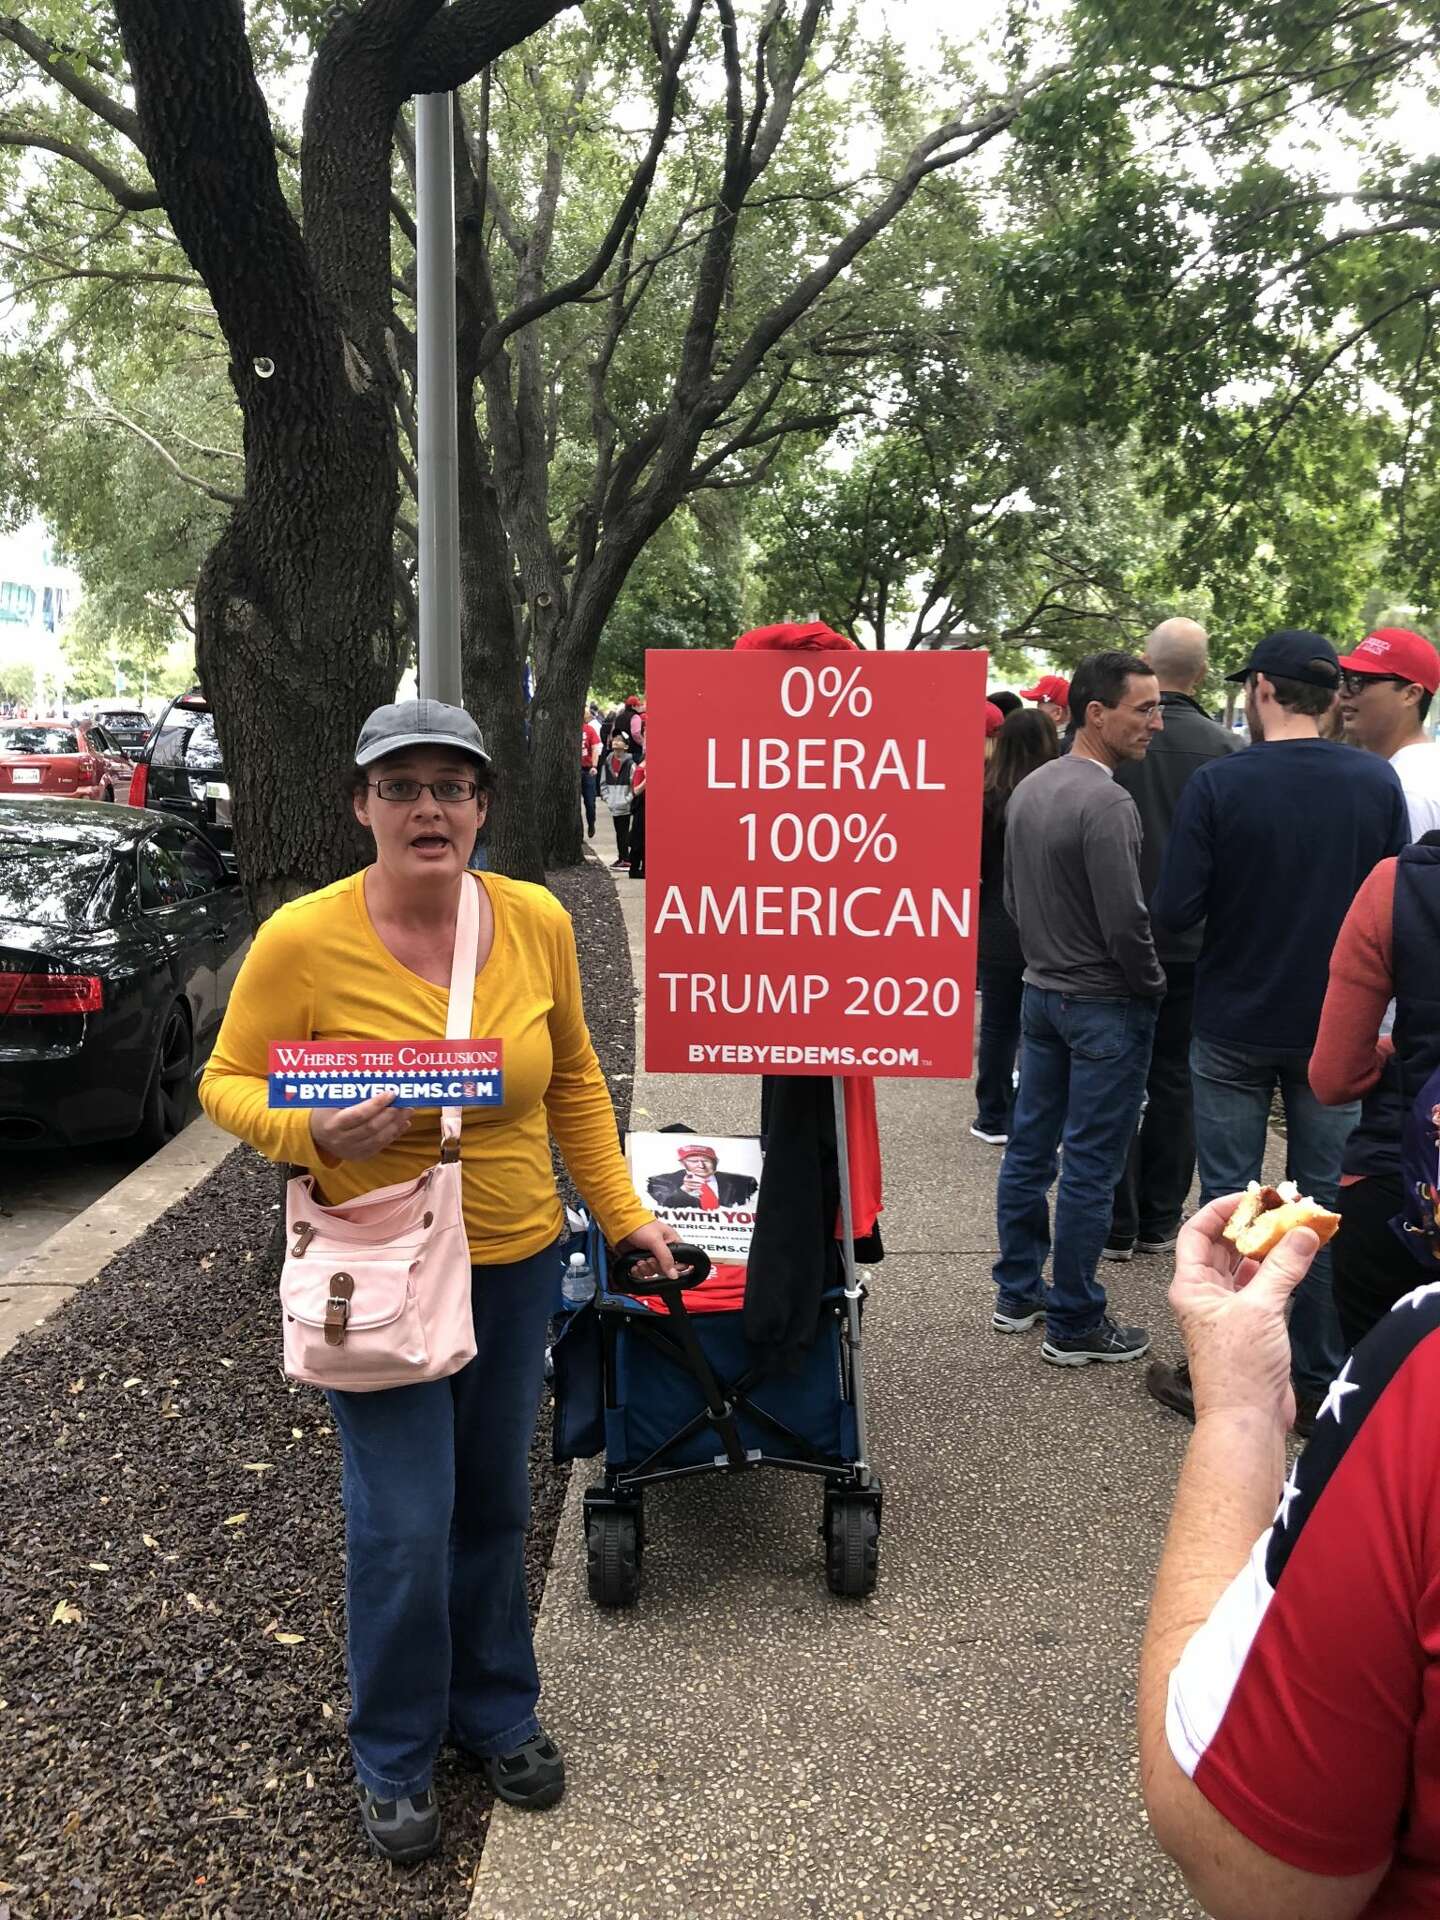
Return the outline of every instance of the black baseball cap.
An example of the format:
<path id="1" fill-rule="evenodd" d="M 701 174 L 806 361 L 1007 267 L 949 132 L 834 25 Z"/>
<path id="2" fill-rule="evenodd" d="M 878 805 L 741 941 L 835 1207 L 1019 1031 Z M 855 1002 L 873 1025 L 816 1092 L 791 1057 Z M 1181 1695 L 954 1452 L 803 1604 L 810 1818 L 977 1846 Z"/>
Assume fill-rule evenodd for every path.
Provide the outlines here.
<path id="1" fill-rule="evenodd" d="M 1245 665 L 1227 677 L 1230 682 L 1244 682 L 1251 673 L 1264 673 L 1268 676 L 1285 678 L 1331 691 L 1338 691 L 1340 683 L 1340 664 L 1335 648 L 1325 636 L 1311 630 L 1283 629 L 1269 633 L 1257 643 Z"/>

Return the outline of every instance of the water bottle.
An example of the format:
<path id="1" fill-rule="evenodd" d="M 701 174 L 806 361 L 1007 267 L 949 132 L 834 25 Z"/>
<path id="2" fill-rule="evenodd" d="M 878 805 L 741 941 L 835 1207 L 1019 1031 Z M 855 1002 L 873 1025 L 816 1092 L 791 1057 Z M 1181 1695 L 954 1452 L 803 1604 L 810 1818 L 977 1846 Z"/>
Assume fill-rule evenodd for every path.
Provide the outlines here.
<path id="1" fill-rule="evenodd" d="M 562 1282 L 562 1299 L 567 1310 L 575 1310 L 594 1297 L 596 1290 L 596 1278 L 584 1251 L 577 1251 L 570 1256 Z"/>

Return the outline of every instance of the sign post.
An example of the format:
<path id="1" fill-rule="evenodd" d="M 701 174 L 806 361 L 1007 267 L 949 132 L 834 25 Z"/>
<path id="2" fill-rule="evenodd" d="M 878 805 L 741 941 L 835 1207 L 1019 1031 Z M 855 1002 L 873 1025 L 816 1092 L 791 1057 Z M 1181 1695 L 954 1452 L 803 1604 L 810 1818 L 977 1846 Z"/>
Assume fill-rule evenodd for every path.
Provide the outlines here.
<path id="1" fill-rule="evenodd" d="M 987 657 L 974 651 L 919 654 L 655 651 L 647 661 L 646 1064 L 650 1071 L 832 1075 L 839 1176 L 848 1347 L 862 1487 L 870 1484 L 844 1076 L 964 1077 L 971 1071 L 978 912 L 983 712 Z"/>

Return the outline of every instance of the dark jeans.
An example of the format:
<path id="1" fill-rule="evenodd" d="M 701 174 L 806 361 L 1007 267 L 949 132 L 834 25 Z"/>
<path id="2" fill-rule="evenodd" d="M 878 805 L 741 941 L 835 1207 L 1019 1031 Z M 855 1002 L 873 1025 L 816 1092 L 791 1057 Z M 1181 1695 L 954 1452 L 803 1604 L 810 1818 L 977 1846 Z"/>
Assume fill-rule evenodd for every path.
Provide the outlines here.
<path id="1" fill-rule="evenodd" d="M 584 816 L 588 833 L 593 836 L 596 824 L 596 811 L 598 787 L 598 775 L 595 769 L 581 768 L 581 797 Z"/>
<path id="2" fill-rule="evenodd" d="M 1407 1252 L 1388 1224 L 1404 1208 L 1404 1190 L 1400 1175 L 1367 1177 L 1340 1188 L 1335 1209 L 1342 1215 L 1342 1224 L 1331 1243 L 1334 1302 L 1346 1348 L 1354 1348 L 1404 1295 L 1431 1277 Z"/>
<path id="3" fill-rule="evenodd" d="M 1194 1117 L 1189 1057 L 1194 998 L 1195 968 L 1194 962 L 1164 962 L 1168 990 L 1160 1005 L 1141 1121 L 1132 1142 L 1124 1171 L 1115 1191 L 1113 1215 L 1107 1245 L 1131 1247 L 1137 1240 L 1162 1241 L 1175 1235 L 1195 1171 Z"/>
<path id="4" fill-rule="evenodd" d="M 1219 1042 L 1197 1035 L 1192 1042 L 1191 1059 L 1197 1152 L 1202 1203 L 1241 1189 L 1261 1175 L 1271 1103 L 1278 1089 L 1283 1105 L 1287 1135 L 1286 1176 L 1324 1207 L 1335 1207 L 1344 1145 L 1359 1115 L 1359 1104 L 1323 1107 L 1308 1087 L 1309 1050 L 1263 1050 Z M 1307 1396 L 1323 1395 L 1343 1362 L 1344 1350 L 1333 1298 L 1331 1253 L 1323 1247 L 1294 1296 L 1289 1327 L 1295 1384 Z"/>
<path id="5" fill-rule="evenodd" d="M 631 866 L 631 878 L 644 878 L 646 803 L 646 794 L 643 790 L 633 798 L 628 849 Z"/>
<path id="6" fill-rule="evenodd" d="M 1110 1221 L 1113 1192 L 1140 1111 L 1158 1004 L 1152 1000 L 1075 998 L 1025 985 L 1021 1018 L 1024 1058 L 1013 1123 L 997 1186 L 997 1215 L 1000 1255 L 993 1271 L 1001 1311 L 1029 1309 L 1045 1298 L 1047 1334 L 1056 1339 L 1083 1335 L 1097 1326 L 1106 1311 L 1106 1293 L 1094 1277 Z M 1051 1245 L 1048 1191 L 1056 1176 L 1062 1138 L 1064 1150 L 1055 1207 L 1052 1285 L 1046 1295 L 1041 1276 Z"/>
<path id="7" fill-rule="evenodd" d="M 617 855 L 621 860 L 628 859 L 631 827 L 630 814 L 611 814 L 617 843 Z"/>
<path id="8" fill-rule="evenodd" d="M 1009 1134 L 1015 1105 L 1013 1077 L 1019 1043 L 1024 961 L 1009 965 L 979 965 L 979 985 L 981 997 L 978 1057 L 975 1088 L 977 1104 L 976 1126 L 984 1133 Z"/>
<path id="9" fill-rule="evenodd" d="M 511 1752 L 535 1734 L 539 1686 L 527 1605 L 524 1546 L 530 1507 L 528 1461 L 541 1390 L 547 1326 L 554 1303 L 557 1256 L 554 1247 L 523 1261 L 471 1270 L 477 1356 L 449 1379 L 377 1392 L 328 1394 L 341 1442 L 346 1533 L 348 1661 L 352 1702 L 348 1734 L 362 1785 L 386 1800 L 423 1791 L 448 1728 L 462 1746 L 483 1755 Z"/>

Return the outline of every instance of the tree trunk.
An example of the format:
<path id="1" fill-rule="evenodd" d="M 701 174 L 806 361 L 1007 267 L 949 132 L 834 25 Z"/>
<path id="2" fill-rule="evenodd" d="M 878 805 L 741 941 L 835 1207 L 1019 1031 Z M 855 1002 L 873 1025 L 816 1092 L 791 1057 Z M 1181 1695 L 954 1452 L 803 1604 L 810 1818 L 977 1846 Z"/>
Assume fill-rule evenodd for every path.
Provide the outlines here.
<path id="1" fill-rule="evenodd" d="M 537 691 L 530 710 L 530 754 L 538 830 L 547 866 L 577 865 L 583 857 L 579 745 L 583 723 L 584 698 L 598 635 L 589 637 L 573 634 L 568 623 L 555 637 L 550 667 Z"/>
<path id="2" fill-rule="evenodd" d="M 480 725 L 494 762 L 495 781 L 486 836 L 492 866 L 511 877 L 543 883 L 544 866 L 525 725 L 523 680 L 524 656 L 507 539 L 499 513 L 495 489 L 476 421 L 473 389 L 462 379 L 459 400 L 458 470 L 463 684 L 466 704 Z"/>

